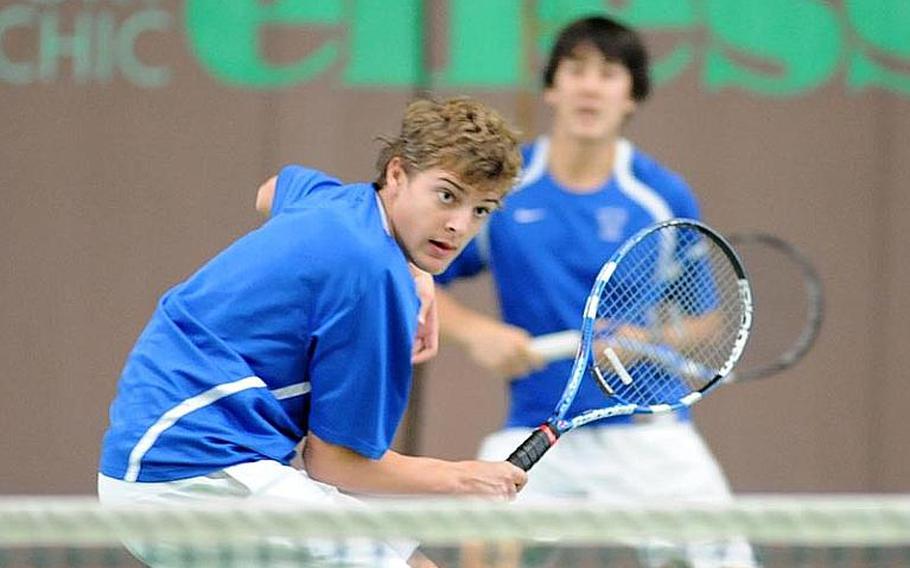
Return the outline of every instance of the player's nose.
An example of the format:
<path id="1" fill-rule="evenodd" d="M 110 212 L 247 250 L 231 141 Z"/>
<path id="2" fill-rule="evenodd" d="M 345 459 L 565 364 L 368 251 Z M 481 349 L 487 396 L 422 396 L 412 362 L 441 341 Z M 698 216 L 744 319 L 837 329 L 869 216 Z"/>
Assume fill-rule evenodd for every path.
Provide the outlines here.
<path id="1" fill-rule="evenodd" d="M 446 232 L 453 235 L 460 235 L 466 233 L 470 225 L 472 212 L 460 209 L 451 213 L 446 220 Z"/>
<path id="2" fill-rule="evenodd" d="M 577 84 L 580 91 L 585 94 L 596 95 L 603 87 L 604 81 L 599 72 L 592 70 L 587 70 L 580 77 Z"/>

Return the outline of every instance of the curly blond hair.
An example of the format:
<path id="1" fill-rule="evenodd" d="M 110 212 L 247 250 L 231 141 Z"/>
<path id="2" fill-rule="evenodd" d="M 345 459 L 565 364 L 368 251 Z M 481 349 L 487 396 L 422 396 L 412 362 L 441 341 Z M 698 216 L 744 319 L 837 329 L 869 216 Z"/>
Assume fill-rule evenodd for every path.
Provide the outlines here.
<path id="1" fill-rule="evenodd" d="M 375 184 L 381 189 L 384 185 L 387 166 L 394 156 L 401 157 L 408 173 L 423 171 L 438 167 L 453 173 L 462 181 L 478 189 L 507 192 L 516 181 L 521 163 L 518 135 L 497 112 L 477 101 L 467 97 L 457 97 L 440 101 L 429 99 L 419 99 L 412 102 L 407 107 L 399 135 L 395 139 L 379 138 L 384 144 L 376 163 L 378 174 Z"/>

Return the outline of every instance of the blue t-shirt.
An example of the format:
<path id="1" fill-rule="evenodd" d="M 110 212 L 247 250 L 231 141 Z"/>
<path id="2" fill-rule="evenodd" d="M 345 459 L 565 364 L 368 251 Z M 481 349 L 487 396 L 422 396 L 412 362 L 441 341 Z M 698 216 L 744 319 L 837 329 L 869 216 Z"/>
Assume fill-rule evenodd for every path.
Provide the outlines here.
<path id="1" fill-rule="evenodd" d="M 103 442 L 100 470 L 106 476 L 133 481 L 166 481 L 206 474 L 235 464 L 266 459 L 289 463 L 297 444 L 310 430 L 324 440 L 376 460 L 388 449 L 406 406 L 411 380 L 411 351 L 416 330 L 419 302 L 405 256 L 389 232 L 379 199 L 371 184 L 344 185 L 320 172 L 290 165 L 279 172 L 270 220 L 226 248 L 187 280 L 166 292 L 127 360 L 110 411 L 110 425 Z"/>
<path id="2" fill-rule="evenodd" d="M 443 284 L 490 269 L 498 295 L 503 320 L 536 336 L 561 331 L 579 329 L 583 307 L 600 268 L 624 241 L 646 226 L 676 217 L 699 218 L 699 208 L 692 192 L 681 177 L 665 168 L 624 139 L 618 142 L 613 173 L 601 189 L 587 193 L 574 193 L 560 186 L 548 172 L 549 139 L 542 137 L 522 150 L 524 165 L 520 183 L 505 201 L 504 207 L 493 215 L 488 225 L 437 280 Z M 505 427 L 534 427 L 546 420 L 559 400 L 571 370 L 572 360 L 552 362 L 541 370 L 511 381 L 509 409 Z M 593 380 L 584 380 L 569 411 L 569 417 L 586 409 L 604 407 L 604 396 Z M 597 422 L 598 425 L 630 422 L 632 417 L 617 417 Z"/>

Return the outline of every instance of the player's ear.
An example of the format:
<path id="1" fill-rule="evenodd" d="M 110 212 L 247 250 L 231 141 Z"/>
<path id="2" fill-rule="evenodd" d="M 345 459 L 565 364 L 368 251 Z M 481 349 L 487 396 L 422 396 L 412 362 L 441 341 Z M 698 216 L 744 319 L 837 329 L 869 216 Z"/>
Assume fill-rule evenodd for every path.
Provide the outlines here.
<path id="1" fill-rule="evenodd" d="M 543 99 L 546 104 L 550 106 L 555 105 L 556 101 L 556 93 L 552 87 L 544 88 L 543 95 Z"/>
<path id="2" fill-rule="evenodd" d="M 397 193 L 399 189 L 407 184 L 407 174 L 404 167 L 404 162 L 402 158 L 395 156 L 388 162 L 385 175 L 386 179 L 385 187 L 389 189 L 391 193 Z"/>

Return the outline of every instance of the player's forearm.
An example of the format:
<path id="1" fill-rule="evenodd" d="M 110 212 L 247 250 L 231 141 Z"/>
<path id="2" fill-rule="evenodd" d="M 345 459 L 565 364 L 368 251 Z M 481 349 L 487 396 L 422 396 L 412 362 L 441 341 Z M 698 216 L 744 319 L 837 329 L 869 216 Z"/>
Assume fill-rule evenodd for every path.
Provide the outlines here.
<path id="1" fill-rule="evenodd" d="M 463 306 L 443 291 L 437 290 L 437 306 L 440 324 L 440 334 L 443 338 L 450 339 L 468 353 L 473 361 L 498 376 L 506 378 L 524 375 L 530 371 L 541 367 L 545 362 L 542 357 L 531 349 L 531 337 L 527 331 L 519 327 L 508 324 Z"/>
<path id="2" fill-rule="evenodd" d="M 464 348 L 481 328 L 498 322 L 488 316 L 465 306 L 455 299 L 452 295 L 445 291 L 440 287 L 436 287 L 436 302 L 439 320 L 440 336 L 445 339 L 453 341 Z"/>
<path id="3" fill-rule="evenodd" d="M 450 493 L 458 492 L 457 463 L 429 458 L 405 456 L 390 450 L 377 460 L 371 460 L 345 448 L 324 442 L 311 433 L 308 437 L 304 453 L 304 461 L 308 474 L 315 479 L 347 491 L 359 493 L 382 493 L 405 494 Z"/>
<path id="4" fill-rule="evenodd" d="M 351 487 L 352 491 L 372 493 L 419 494 L 448 494 L 461 493 L 457 463 L 433 458 L 408 456 L 389 450 L 378 460 L 373 461 L 369 460 L 364 472 L 366 479 L 358 477 L 349 481 L 360 486 L 359 488 Z"/>

